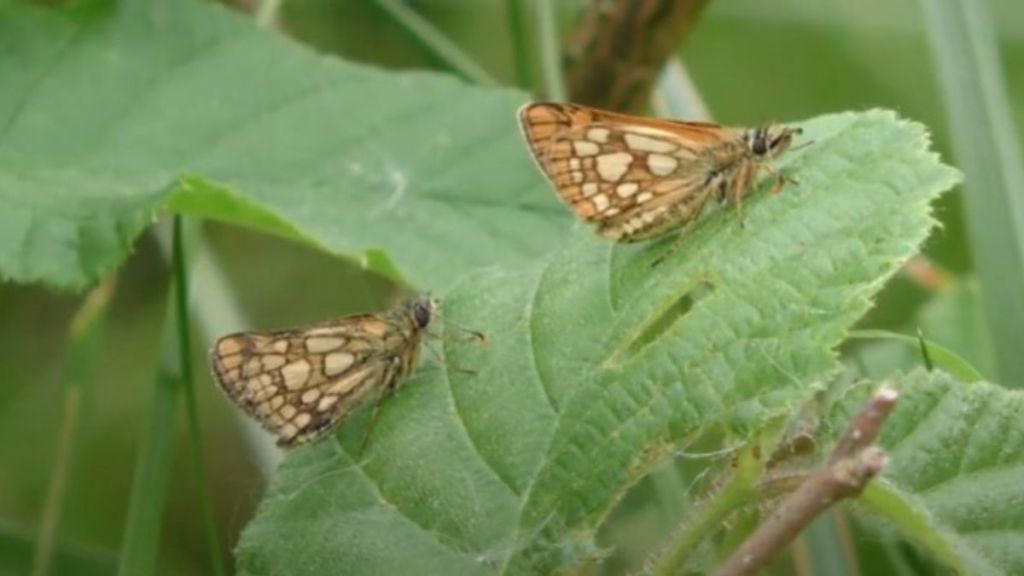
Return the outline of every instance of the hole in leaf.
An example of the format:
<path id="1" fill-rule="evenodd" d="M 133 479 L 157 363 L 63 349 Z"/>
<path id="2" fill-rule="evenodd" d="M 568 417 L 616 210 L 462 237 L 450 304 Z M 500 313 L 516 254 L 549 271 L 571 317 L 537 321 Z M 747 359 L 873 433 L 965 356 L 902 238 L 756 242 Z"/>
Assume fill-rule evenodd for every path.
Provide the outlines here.
<path id="1" fill-rule="evenodd" d="M 625 350 L 623 356 L 628 357 L 634 356 L 649 344 L 657 340 L 675 324 L 688 314 L 696 303 L 713 292 L 716 287 L 707 275 L 701 275 L 695 279 L 681 295 L 658 315 L 651 319 L 638 335 Z"/>

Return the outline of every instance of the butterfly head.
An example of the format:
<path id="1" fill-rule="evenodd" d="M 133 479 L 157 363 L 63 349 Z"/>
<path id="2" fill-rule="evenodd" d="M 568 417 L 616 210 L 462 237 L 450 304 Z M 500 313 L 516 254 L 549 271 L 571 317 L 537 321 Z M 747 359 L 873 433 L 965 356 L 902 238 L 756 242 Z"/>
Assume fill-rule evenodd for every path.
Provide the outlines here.
<path id="1" fill-rule="evenodd" d="M 410 299 L 406 302 L 404 307 L 407 315 L 414 321 L 418 328 L 422 329 L 426 328 L 437 314 L 438 306 L 438 300 L 426 294 L 423 294 Z"/>
<path id="2" fill-rule="evenodd" d="M 801 128 L 792 128 L 780 125 L 766 125 L 747 130 L 744 136 L 745 142 L 751 154 L 758 158 L 766 159 L 778 157 L 789 148 L 794 137 L 802 133 Z"/>

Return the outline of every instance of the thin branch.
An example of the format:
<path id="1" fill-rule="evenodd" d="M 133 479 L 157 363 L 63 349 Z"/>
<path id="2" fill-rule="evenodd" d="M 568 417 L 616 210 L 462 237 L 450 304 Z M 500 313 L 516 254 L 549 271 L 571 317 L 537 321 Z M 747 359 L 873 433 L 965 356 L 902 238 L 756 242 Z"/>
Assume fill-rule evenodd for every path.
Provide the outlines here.
<path id="1" fill-rule="evenodd" d="M 37 539 L 32 569 L 33 576 L 43 576 L 48 574 L 59 530 L 67 486 L 76 450 L 83 395 L 87 393 L 86 387 L 94 380 L 107 315 L 114 290 L 115 276 L 105 277 L 100 284 L 90 292 L 75 315 L 70 325 L 67 366 L 64 371 L 65 386 L 64 407 L 54 465 L 51 475 Z"/>
<path id="2" fill-rule="evenodd" d="M 708 0 L 602 0 L 591 3 L 570 40 L 567 55 L 568 73 L 566 80 L 572 101 L 626 112 L 641 113 L 645 109 L 659 72 L 688 34 Z"/>
<path id="3" fill-rule="evenodd" d="M 754 574 L 763 567 L 819 515 L 840 499 L 858 496 L 870 481 L 883 470 L 888 460 L 888 455 L 879 447 L 872 445 L 899 397 L 898 392 L 889 388 L 883 388 L 874 395 L 867 405 L 854 419 L 831 453 L 825 465 L 815 472 L 772 513 L 769 517 L 732 555 L 715 574 L 719 576 L 737 576 Z"/>
<path id="4" fill-rule="evenodd" d="M 917 255 L 906 263 L 901 270 L 902 274 L 908 279 L 922 288 L 933 293 L 942 293 L 950 289 L 955 281 L 955 277 L 949 272 L 925 256 Z"/>

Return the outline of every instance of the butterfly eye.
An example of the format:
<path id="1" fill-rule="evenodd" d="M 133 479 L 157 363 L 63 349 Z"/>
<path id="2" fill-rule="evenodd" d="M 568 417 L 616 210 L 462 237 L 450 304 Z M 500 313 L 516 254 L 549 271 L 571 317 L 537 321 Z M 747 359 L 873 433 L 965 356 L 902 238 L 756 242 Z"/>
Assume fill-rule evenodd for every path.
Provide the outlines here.
<path id="1" fill-rule="evenodd" d="M 759 156 L 767 153 L 769 146 L 767 142 L 763 133 L 759 133 L 756 138 L 752 141 L 751 149 L 754 154 Z"/>
<path id="2" fill-rule="evenodd" d="M 431 311 L 428 306 L 421 303 L 417 303 L 414 309 L 414 317 L 417 324 L 420 328 L 424 328 L 431 322 Z"/>

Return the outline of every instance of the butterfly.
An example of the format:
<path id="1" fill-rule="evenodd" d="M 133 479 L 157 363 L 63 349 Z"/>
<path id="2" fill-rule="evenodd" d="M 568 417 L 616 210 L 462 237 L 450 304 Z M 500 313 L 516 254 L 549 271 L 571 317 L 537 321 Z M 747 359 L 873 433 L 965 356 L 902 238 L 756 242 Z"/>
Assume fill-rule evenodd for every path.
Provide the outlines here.
<path id="1" fill-rule="evenodd" d="M 554 185 L 559 195 L 581 219 L 596 225 L 596 232 L 603 237 L 626 243 L 651 239 L 679 228 L 687 229 L 697 221 L 709 199 L 733 203 L 742 222 L 742 199 L 750 191 L 762 167 L 775 174 L 777 179 L 773 191 L 778 192 L 789 178 L 774 168 L 771 161 L 786 152 L 801 129 L 772 124 L 753 128 L 734 128 L 708 123 L 642 118 L 568 103 L 532 102 L 519 109 L 520 123 L 533 157 L 541 170 Z"/>
<path id="2" fill-rule="evenodd" d="M 269 431 L 276 435 L 278 446 L 289 447 L 324 437 L 351 411 L 369 397 L 379 400 L 399 389 L 415 369 L 422 337 L 437 313 L 438 301 L 427 296 L 416 296 L 383 313 L 350 316 L 303 328 L 266 332 L 242 332 L 221 337 L 210 352 L 210 360 L 216 381 L 232 401 Z"/>

